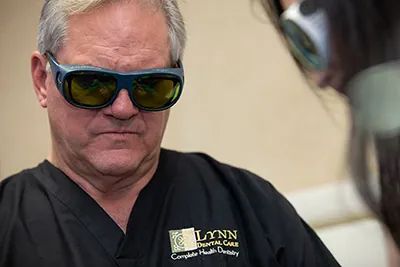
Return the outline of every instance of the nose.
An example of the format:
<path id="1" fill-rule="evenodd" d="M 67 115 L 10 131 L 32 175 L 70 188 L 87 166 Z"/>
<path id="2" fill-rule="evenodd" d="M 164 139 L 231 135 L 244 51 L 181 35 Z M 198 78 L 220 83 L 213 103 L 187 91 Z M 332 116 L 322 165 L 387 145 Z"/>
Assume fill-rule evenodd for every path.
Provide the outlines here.
<path id="1" fill-rule="evenodd" d="M 126 89 L 122 89 L 113 103 L 104 110 L 105 114 L 110 115 L 120 120 L 128 120 L 139 112 L 138 107 L 134 106 L 131 100 L 128 92 Z"/>

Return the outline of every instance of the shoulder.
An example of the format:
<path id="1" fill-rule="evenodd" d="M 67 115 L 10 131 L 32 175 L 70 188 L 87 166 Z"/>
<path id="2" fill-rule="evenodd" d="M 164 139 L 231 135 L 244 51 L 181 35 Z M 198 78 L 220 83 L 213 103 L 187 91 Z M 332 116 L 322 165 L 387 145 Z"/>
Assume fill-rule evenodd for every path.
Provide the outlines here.
<path id="1" fill-rule="evenodd" d="M 264 190 L 267 189 L 273 189 L 273 188 L 270 182 L 256 174 L 246 169 L 235 166 L 222 162 L 211 156 L 205 153 L 201 152 L 179 152 L 171 150 L 163 150 L 169 157 L 173 157 L 175 160 L 179 161 L 179 165 L 190 168 L 201 173 L 207 172 L 211 172 L 217 175 L 223 176 L 235 183 L 245 186 L 245 189 L 256 189 L 256 188 Z"/>
<path id="2" fill-rule="evenodd" d="M 2 218 L 0 221 L 0 240 L 4 240 L 4 236 L 10 233 L 14 224 L 17 219 L 20 208 L 24 198 L 23 196 L 27 190 L 27 189 L 31 187 L 30 185 L 33 179 L 33 176 L 31 170 L 27 169 L 6 178 L 0 182 L 0 218 Z"/>
<path id="3" fill-rule="evenodd" d="M 27 188 L 31 186 L 36 183 L 34 175 L 34 173 L 38 167 L 34 167 L 36 168 L 25 169 L 21 171 L 3 179 L 0 183 L 0 204 L 7 199 L 4 198 L 10 197 L 8 196 L 19 194 L 23 192 Z"/>
<path id="4" fill-rule="evenodd" d="M 36 166 L 38 167 L 23 170 L 4 179 L 0 183 L 0 218 L 7 218 L 11 219 L 10 215 L 15 215 L 19 209 L 23 208 L 26 205 L 23 203 L 31 203 L 35 198 L 35 194 L 41 186 L 35 174 L 40 171 L 40 166 Z"/>
<path id="5" fill-rule="evenodd" d="M 295 209 L 282 193 L 277 190 L 269 181 L 246 169 L 223 163 L 208 155 L 203 153 L 184 153 L 174 152 L 180 159 L 180 165 L 183 165 L 187 173 L 197 172 L 202 182 L 206 184 L 210 184 L 209 189 L 212 195 L 216 191 L 220 192 L 219 188 L 223 187 L 229 194 L 230 199 L 237 203 L 236 207 L 239 211 L 243 219 L 249 222 L 254 223 L 261 227 L 264 235 L 271 242 L 273 247 L 277 250 L 281 247 L 288 247 L 289 242 L 291 247 L 296 243 L 300 243 L 308 239 L 310 234 L 315 235 L 309 227 L 298 214 Z M 296 236 L 296 241 L 293 241 L 293 236 Z"/>
<path id="6" fill-rule="evenodd" d="M 275 188 L 273 184 L 266 179 L 249 170 L 223 163 L 208 155 L 203 153 L 180 153 L 186 168 L 193 168 L 208 180 L 216 180 L 229 190 L 234 198 L 245 205 L 254 212 L 264 229 L 288 227 L 293 227 L 293 223 L 302 228 L 303 222 L 295 209 L 282 193 Z"/>
<path id="7" fill-rule="evenodd" d="M 199 152 L 189 152 L 185 153 L 168 150 L 165 151 L 178 162 L 177 168 L 181 170 L 183 169 L 185 173 L 197 174 L 196 176 L 205 181 L 222 183 L 224 186 L 229 187 L 234 195 L 240 196 L 244 196 L 252 203 L 259 207 L 261 202 L 267 205 L 267 203 L 278 199 L 284 199 L 284 198 L 269 181 L 246 169 L 234 166 L 220 161 L 205 153 Z M 275 202 L 273 206 L 277 206 Z"/>

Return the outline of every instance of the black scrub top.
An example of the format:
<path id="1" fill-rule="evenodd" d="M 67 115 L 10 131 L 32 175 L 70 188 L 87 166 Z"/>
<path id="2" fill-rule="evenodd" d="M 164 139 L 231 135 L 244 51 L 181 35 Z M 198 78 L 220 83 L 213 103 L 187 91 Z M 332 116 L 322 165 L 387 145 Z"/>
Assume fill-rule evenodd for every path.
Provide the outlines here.
<path id="1" fill-rule="evenodd" d="M 184 267 L 220 267 L 224 266 L 241 267 L 276 267 L 280 266 L 295 267 L 319 267 L 339 265 L 309 226 L 298 216 L 293 208 L 282 195 L 277 192 L 271 184 L 250 172 L 221 163 L 204 154 L 198 153 L 182 153 L 162 149 L 159 166 L 153 178 L 140 194 L 130 214 L 126 235 L 94 200 L 60 170 L 46 160 L 34 168 L 25 170 L 0 182 L 0 267 Z"/>

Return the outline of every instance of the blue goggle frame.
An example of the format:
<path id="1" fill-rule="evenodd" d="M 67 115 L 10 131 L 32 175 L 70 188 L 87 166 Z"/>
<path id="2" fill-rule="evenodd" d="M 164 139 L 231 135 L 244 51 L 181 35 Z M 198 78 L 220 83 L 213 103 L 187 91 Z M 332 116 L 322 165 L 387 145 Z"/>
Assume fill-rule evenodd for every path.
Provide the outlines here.
<path id="1" fill-rule="evenodd" d="M 177 68 L 158 68 L 128 72 L 119 72 L 102 68 L 82 65 L 67 65 L 59 64 L 55 58 L 51 53 L 47 52 L 45 54 L 48 59 L 57 89 L 68 103 L 79 108 L 88 109 L 101 109 L 112 104 L 118 96 L 122 89 L 126 89 L 128 92 L 133 105 L 142 110 L 149 111 L 160 111 L 168 109 L 176 104 L 182 94 L 184 82 L 184 71 L 182 63 L 180 60 L 176 63 Z M 77 72 L 82 73 L 82 72 L 95 73 L 101 75 L 105 75 L 113 77 L 116 82 L 116 89 L 112 97 L 104 104 L 96 106 L 88 106 L 80 104 L 70 100 L 67 96 L 64 84 L 69 76 Z M 174 97 L 173 101 L 162 107 L 158 108 L 150 108 L 141 106 L 134 98 L 132 88 L 135 80 L 144 76 L 168 76 L 173 77 L 180 83 L 178 95 Z"/>

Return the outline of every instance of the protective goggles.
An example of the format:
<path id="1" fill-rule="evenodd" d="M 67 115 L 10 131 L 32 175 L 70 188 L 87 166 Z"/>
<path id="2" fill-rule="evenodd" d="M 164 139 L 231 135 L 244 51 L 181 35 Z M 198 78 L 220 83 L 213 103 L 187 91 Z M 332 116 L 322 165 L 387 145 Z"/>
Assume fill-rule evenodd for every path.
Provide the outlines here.
<path id="1" fill-rule="evenodd" d="M 307 69 L 312 70 L 323 71 L 327 69 L 329 61 L 329 55 L 328 26 L 326 14 L 321 9 L 316 6 L 315 1 L 311 0 L 302 0 L 291 5 L 280 17 L 280 25 L 283 33 L 287 40 L 290 51 L 299 62 Z"/>
<path id="2" fill-rule="evenodd" d="M 184 74 L 183 67 L 180 61 L 177 63 L 176 68 L 166 68 L 142 70 L 126 73 L 118 72 L 92 66 L 70 65 L 61 65 L 57 61 L 50 53 L 46 53 L 55 81 L 57 88 L 67 102 L 77 107 L 87 109 L 100 109 L 112 104 L 122 89 L 126 89 L 129 93 L 130 98 L 133 104 L 139 109 L 149 111 L 159 111 L 167 109 L 171 107 L 177 102 L 181 95 L 183 89 L 184 79 Z"/>

